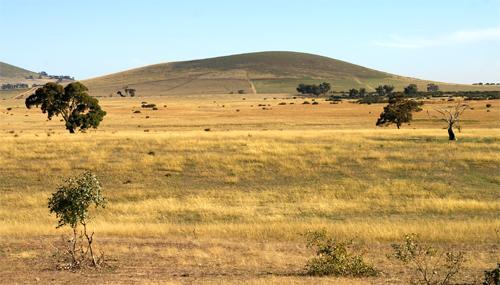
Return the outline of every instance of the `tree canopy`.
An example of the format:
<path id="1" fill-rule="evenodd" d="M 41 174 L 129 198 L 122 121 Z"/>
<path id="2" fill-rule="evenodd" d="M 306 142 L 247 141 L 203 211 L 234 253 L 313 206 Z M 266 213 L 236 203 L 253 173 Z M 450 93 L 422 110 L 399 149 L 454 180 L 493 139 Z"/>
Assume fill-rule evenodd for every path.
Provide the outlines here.
<path id="1" fill-rule="evenodd" d="M 81 82 L 74 82 L 69 84 L 65 87 L 56 83 L 50 82 L 38 89 L 26 99 L 25 104 L 28 109 L 34 107 L 40 107 L 43 113 L 47 113 L 48 120 L 51 120 L 53 116 L 60 116 L 64 119 L 66 128 L 70 133 L 74 133 L 78 128 L 82 131 L 91 128 L 97 128 L 106 114 L 98 104 L 98 100 L 87 94 L 88 89 Z"/>
<path id="2" fill-rule="evenodd" d="M 390 85 L 380 85 L 375 89 L 377 94 L 380 96 L 391 96 L 393 91 L 394 91 L 394 86 Z"/>
<path id="3" fill-rule="evenodd" d="M 55 213 L 58 220 L 58 224 L 57 228 L 67 225 L 71 227 L 73 231 L 73 235 L 69 252 L 72 258 L 72 267 L 78 266 L 85 260 L 88 251 L 90 253 L 91 261 L 93 266 L 97 266 L 98 264 L 92 248 L 93 237 L 93 233 L 88 234 L 87 225 L 90 219 L 89 211 L 92 204 L 95 208 L 104 207 L 106 201 L 102 194 L 102 189 L 100 183 L 95 175 L 89 171 L 85 171 L 82 175 L 68 179 L 64 185 L 58 187 L 57 191 L 52 194 L 48 201 L 48 207 L 51 213 Z M 82 235 L 87 239 L 87 246 L 88 250 L 79 256 L 76 249 L 77 241 L 77 230 L 80 224 L 83 229 Z"/>
<path id="4" fill-rule="evenodd" d="M 414 100 L 406 99 L 401 95 L 393 94 L 389 99 L 388 105 L 384 107 L 384 109 L 376 123 L 377 126 L 386 126 L 392 124 L 396 124 L 397 128 L 399 129 L 403 123 L 409 123 L 412 119 L 412 113 L 422 111 L 421 107 L 423 104 L 423 102 L 418 102 Z"/>
<path id="5" fill-rule="evenodd" d="M 301 83 L 296 89 L 298 93 L 305 94 L 313 94 L 317 96 L 320 95 L 328 93 L 331 89 L 331 85 L 326 82 L 324 82 L 318 85 L 313 84 L 311 85 Z"/>
<path id="6" fill-rule="evenodd" d="M 411 84 L 404 88 L 404 94 L 407 96 L 413 96 L 417 95 L 418 91 L 418 89 L 417 85 L 413 84 Z"/>

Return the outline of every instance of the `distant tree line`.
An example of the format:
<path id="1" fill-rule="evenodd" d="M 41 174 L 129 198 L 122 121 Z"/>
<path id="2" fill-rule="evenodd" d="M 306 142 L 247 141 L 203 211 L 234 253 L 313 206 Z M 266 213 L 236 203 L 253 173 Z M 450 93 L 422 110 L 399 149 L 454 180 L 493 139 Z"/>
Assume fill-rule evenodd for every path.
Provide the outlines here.
<path id="1" fill-rule="evenodd" d="M 301 83 L 296 89 L 300 94 L 312 94 L 317 96 L 326 94 L 331 90 L 331 86 L 328 82 L 324 82 L 318 85 L 312 84 L 305 84 Z"/>
<path id="2" fill-rule="evenodd" d="M 46 72 L 44 71 L 42 71 L 38 73 L 38 79 L 48 78 L 51 79 L 57 79 L 58 81 L 67 80 L 74 80 L 74 77 L 67 75 L 50 75 Z M 33 75 L 30 75 L 25 78 L 27 79 L 35 79 Z"/>
<path id="3" fill-rule="evenodd" d="M 12 84 L 8 83 L 6 84 L 2 84 L 1 87 L 2 90 L 22 89 L 30 88 L 29 87 L 29 85 L 24 83 L 18 83 Z"/>
<path id="4" fill-rule="evenodd" d="M 390 95 L 394 94 L 398 96 L 403 96 L 415 98 L 446 97 L 462 97 L 466 100 L 483 100 L 500 99 L 500 91 L 440 91 L 439 86 L 435 84 L 431 83 L 427 85 L 427 91 L 419 91 L 417 85 L 411 84 L 404 88 L 402 92 L 395 92 L 393 86 L 389 85 L 381 85 L 376 88 L 374 92 L 367 92 L 365 88 L 355 89 L 351 89 L 347 92 L 331 92 L 334 93 L 328 100 L 335 101 L 343 98 L 358 99 L 357 102 L 362 104 L 387 103 L 389 99 Z"/>
<path id="5" fill-rule="evenodd" d="M 477 85 L 481 86 L 486 85 L 500 85 L 500 83 L 484 83 L 480 82 L 478 83 L 474 83 L 471 85 Z"/>

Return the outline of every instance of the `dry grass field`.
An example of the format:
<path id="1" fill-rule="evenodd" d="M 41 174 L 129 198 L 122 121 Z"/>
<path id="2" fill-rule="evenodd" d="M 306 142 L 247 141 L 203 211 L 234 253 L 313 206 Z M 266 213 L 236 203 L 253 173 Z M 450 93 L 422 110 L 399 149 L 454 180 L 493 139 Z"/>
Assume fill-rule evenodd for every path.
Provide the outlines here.
<path id="1" fill-rule="evenodd" d="M 457 142 L 448 142 L 445 125 L 432 116 L 435 108 L 455 103 L 438 100 L 427 101 L 423 112 L 416 114 L 414 122 L 398 130 L 394 127 L 378 128 L 373 126 L 384 105 L 360 105 L 348 102 L 333 104 L 317 98 L 319 105 L 301 104 L 312 99 L 272 94 L 121 98 L 100 98 L 100 104 L 108 113 L 99 129 L 74 135 L 68 134 L 57 117 L 50 121 L 37 109 L 26 110 L 23 100 L 0 99 L 0 283 L 38 284 L 165 284 L 406 284 L 409 279 L 406 269 L 388 259 L 391 243 L 401 240 L 403 233 L 418 233 L 426 241 L 440 248 L 465 250 L 467 254 L 466 269 L 459 275 L 462 280 L 470 282 L 481 277 L 483 270 L 491 268 L 499 261 L 500 223 L 500 101 L 473 101 L 464 116 Z M 56 219 L 48 213 L 47 199 L 63 179 L 89 168 L 99 176 L 109 202 L 106 208 L 96 213 L 92 226 L 95 230 L 97 246 L 106 253 L 109 266 L 99 271 L 69 272 L 56 270 L 53 255 L 62 244 L 61 236 L 70 234 L 69 229 L 55 229 Z M 366 259 L 383 272 L 379 277 L 359 279 L 335 278 L 312 278 L 303 275 L 305 262 L 314 254 L 305 247 L 304 232 L 323 228 L 338 238 L 355 239 L 355 246 L 366 253 Z M 157 104 L 158 110 L 141 108 L 141 101 Z"/>

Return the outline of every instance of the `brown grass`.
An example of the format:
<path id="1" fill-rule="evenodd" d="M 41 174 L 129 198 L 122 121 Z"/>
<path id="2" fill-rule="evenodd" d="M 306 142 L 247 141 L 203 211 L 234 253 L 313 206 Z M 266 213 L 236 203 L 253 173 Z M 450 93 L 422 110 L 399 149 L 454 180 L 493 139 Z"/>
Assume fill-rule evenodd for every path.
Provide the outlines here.
<path id="1" fill-rule="evenodd" d="M 0 278 L 10 283 L 34 283 L 36 277 L 47 283 L 53 276 L 63 283 L 74 275 L 53 270 L 53 260 L 46 255 L 65 230 L 55 230 L 55 217 L 48 215 L 46 200 L 63 178 L 86 169 L 95 170 L 102 182 L 110 205 L 96 215 L 93 226 L 114 267 L 109 272 L 89 273 L 79 281 L 156 284 L 170 281 L 174 283 L 233 283 L 258 284 L 350 282 L 357 285 L 359 280 L 306 278 L 298 275 L 310 253 L 305 250 L 302 235 L 306 230 L 324 228 L 339 238 L 354 238 L 366 248 L 370 260 L 375 262 L 387 273 L 380 277 L 359 282 L 401 284 L 406 275 L 384 258 L 390 244 L 408 232 L 419 233 L 424 240 L 440 246 L 451 246 L 468 250 L 470 258 L 464 278 L 468 280 L 499 260 L 496 244 L 500 243 L 500 204 L 499 199 L 500 126 L 498 101 L 487 101 L 493 106 L 486 113 L 485 101 L 471 102 L 473 109 L 466 112 L 458 142 L 449 143 L 444 125 L 422 112 L 416 115 L 413 123 L 401 130 L 373 127 L 383 105 L 329 104 L 319 99 L 320 105 L 301 105 L 303 98 L 292 99 L 286 95 L 221 95 L 217 96 L 190 96 L 176 100 L 169 98 L 101 99 L 102 104 L 108 115 L 99 130 L 77 135 L 67 134 L 59 120 L 47 121 L 38 110 L 26 110 L 20 100 L 0 100 L 0 162 L 0 221 Z M 157 111 L 140 108 L 141 100 L 160 106 Z M 434 108 L 449 102 L 431 101 L 424 107 L 432 113 Z M 270 110 L 262 110 L 257 104 L 270 104 Z M 278 105 L 279 102 L 296 102 L 295 105 Z"/>

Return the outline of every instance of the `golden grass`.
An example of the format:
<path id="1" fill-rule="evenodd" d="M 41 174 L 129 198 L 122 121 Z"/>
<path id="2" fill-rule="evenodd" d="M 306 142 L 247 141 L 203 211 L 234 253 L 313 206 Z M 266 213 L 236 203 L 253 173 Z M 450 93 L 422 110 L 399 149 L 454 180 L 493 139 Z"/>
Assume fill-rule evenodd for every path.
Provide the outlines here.
<path id="1" fill-rule="evenodd" d="M 399 130 L 373 126 L 383 105 L 329 104 L 321 100 L 319 105 L 302 105 L 304 98 L 291 98 L 287 95 L 216 95 L 175 98 L 102 99 L 101 103 L 108 114 L 98 130 L 76 135 L 67 134 L 58 118 L 48 122 L 38 110 L 25 110 L 22 100 L 0 100 L 0 243 L 4 245 L 19 240 L 52 238 L 68 231 L 55 229 L 56 219 L 47 212 L 47 199 L 63 179 L 87 169 L 95 171 L 100 179 L 109 202 L 106 208 L 96 213 L 92 226 L 107 252 L 132 260 L 130 267 L 138 270 L 154 255 L 160 266 L 173 267 L 173 271 L 189 270 L 199 273 L 199 264 L 215 264 L 211 270 L 226 277 L 205 276 L 202 283 L 283 284 L 370 282 L 331 278 L 321 279 L 263 274 L 270 268 L 275 272 L 296 272 L 302 269 L 308 254 L 303 247 L 303 232 L 324 228 L 338 238 L 353 238 L 372 247 L 399 240 L 404 233 L 419 233 L 424 240 L 436 243 L 457 244 L 472 248 L 473 268 L 478 272 L 491 265 L 493 253 L 487 248 L 500 242 L 500 120 L 499 101 L 487 101 L 494 106 L 486 108 L 486 101 L 471 102 L 473 109 L 465 113 L 460 141 L 449 143 L 442 124 L 425 113 L 448 102 L 430 101 L 411 125 Z M 3 256 L 23 269 L 30 260 L 41 260 L 45 250 L 17 245 Z M 157 104 L 159 111 L 140 109 L 141 100 Z M 155 284 L 154 280 L 137 277 L 134 283 Z M 382 260 L 376 248 L 367 253 Z M 263 110 L 258 104 L 270 105 L 271 110 Z M 6 276 L 22 283 L 14 273 Z M 47 281 L 52 277 L 37 271 Z M 236 272 L 253 276 L 239 278 Z M 158 245 L 160 241 L 175 242 Z M 112 246 L 107 241 L 117 239 Z"/>

